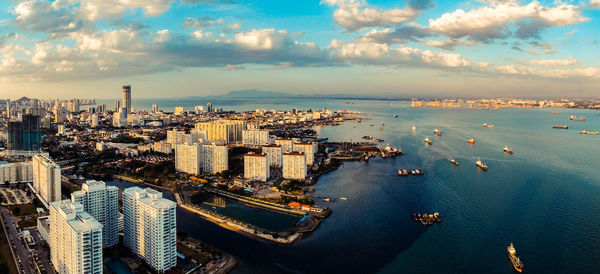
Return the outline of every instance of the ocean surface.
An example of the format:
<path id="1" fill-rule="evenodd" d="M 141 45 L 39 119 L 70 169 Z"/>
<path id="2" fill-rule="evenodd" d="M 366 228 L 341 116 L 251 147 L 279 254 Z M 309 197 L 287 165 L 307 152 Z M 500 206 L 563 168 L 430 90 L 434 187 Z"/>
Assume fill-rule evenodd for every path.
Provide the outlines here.
<path id="1" fill-rule="evenodd" d="M 346 201 L 339 200 L 331 203 L 317 202 L 332 208 L 333 212 L 316 231 L 291 246 L 281 246 L 252 239 L 220 227 L 186 211 L 178 210 L 177 228 L 187 231 L 189 235 L 232 254 L 241 261 L 234 273 L 514 273 L 506 254 L 506 248 L 512 241 L 528 273 L 600 273 L 600 136 L 580 135 L 579 130 L 600 131 L 600 112 L 587 110 L 549 109 L 505 109 L 497 110 L 410 108 L 410 102 L 343 100 L 233 99 L 211 99 L 214 107 L 239 111 L 261 108 L 282 110 L 301 109 L 350 109 L 368 113 L 372 119 L 361 123 L 348 122 L 339 126 L 317 128 L 319 135 L 334 141 L 358 140 L 366 134 L 386 140 L 382 143 L 401 148 L 406 153 L 394 159 L 373 159 L 367 163 L 359 162 L 344 163 L 339 169 L 321 177 L 315 186 L 317 195 L 323 197 L 348 197 Z M 157 103 L 161 109 L 170 111 L 177 105 L 188 107 L 207 104 L 207 99 L 179 100 L 136 100 L 133 107 L 150 109 L 152 103 Z M 412 221 L 411 214 L 417 212 L 440 212 L 443 223 L 426 227 Z M 397 177 L 397 168 L 421 168 L 426 174 L 420 177 Z M 478 157 L 490 167 L 486 173 L 474 166 Z M 570 114 L 587 116 L 588 120 L 583 122 L 569 120 Z M 505 145 L 514 148 L 514 155 L 505 154 L 502 150 Z M 444 132 L 442 137 L 432 135 L 434 127 Z M 570 126 L 567 130 L 551 128 L 562 124 Z M 423 144 L 424 137 L 432 139 L 433 145 Z M 475 145 L 466 144 L 466 138 L 475 138 Z M 451 157 L 459 160 L 460 166 L 450 164 Z M 484 128 L 481 123 L 495 124 L 496 128 Z"/>

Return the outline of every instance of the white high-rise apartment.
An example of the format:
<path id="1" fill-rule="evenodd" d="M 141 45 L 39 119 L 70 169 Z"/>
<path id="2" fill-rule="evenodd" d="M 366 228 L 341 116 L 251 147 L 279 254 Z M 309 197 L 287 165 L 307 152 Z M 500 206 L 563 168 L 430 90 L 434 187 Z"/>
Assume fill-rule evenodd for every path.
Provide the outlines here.
<path id="1" fill-rule="evenodd" d="M 61 171 L 60 167 L 45 155 L 35 155 L 32 162 L 33 168 L 33 186 L 42 198 L 48 203 L 61 200 L 62 197 L 61 192 Z"/>
<path id="2" fill-rule="evenodd" d="M 203 171 L 209 173 L 215 173 L 223 171 L 228 169 L 228 148 L 225 146 L 221 146 L 213 144 L 206 144 L 202 146 L 204 166 L 203 164 Z"/>
<path id="3" fill-rule="evenodd" d="M 243 130 L 242 133 L 242 143 L 245 145 L 257 146 L 264 145 L 268 145 L 269 143 L 269 131 L 265 130 L 255 129 L 251 129 L 247 130 Z"/>
<path id="4" fill-rule="evenodd" d="M 92 128 L 94 128 L 98 127 L 99 123 L 99 118 L 98 114 L 92 114 L 91 118 L 91 122 L 90 124 Z"/>
<path id="5" fill-rule="evenodd" d="M 24 182 L 30 182 L 33 180 L 33 176 L 32 163 L 30 162 L 20 162 L 18 163 L 8 163 L 0 164 L 0 183 L 4 183 L 7 182 L 11 183 Z"/>
<path id="6" fill-rule="evenodd" d="M 203 131 L 191 130 L 189 134 L 186 134 L 185 131 L 169 130 L 167 133 L 167 143 L 171 144 L 174 147 L 180 144 L 185 144 L 189 145 L 201 142 L 201 141 L 206 140 L 206 133 Z"/>
<path id="7" fill-rule="evenodd" d="M 280 145 L 282 148 L 284 153 L 294 152 L 292 151 L 294 151 L 293 143 L 294 143 L 292 139 L 290 138 L 276 138 L 275 140 L 275 144 L 278 145 Z"/>
<path id="8" fill-rule="evenodd" d="M 199 174 L 202 172 L 203 164 L 203 155 L 202 151 L 203 149 L 202 144 L 195 144 L 191 145 L 177 144 L 175 151 L 175 166 L 177 171 L 183 172 L 191 174 Z"/>
<path id="9" fill-rule="evenodd" d="M 74 274 L 81 273 L 102 273 L 103 267 L 102 244 L 102 224 L 96 220 L 88 213 L 84 211 L 84 207 L 79 203 L 65 200 L 50 202 L 50 232 L 49 236 L 50 256 L 52 264 L 58 273 Z"/>
<path id="10" fill-rule="evenodd" d="M 108 247 L 117 245 L 119 241 L 118 234 L 118 188 L 114 186 L 107 186 L 101 181 L 89 180 L 82 184 L 82 190 L 73 192 L 71 195 L 71 202 L 78 202 L 83 205 L 85 211 L 91 215 L 95 219 L 102 224 L 102 229 L 103 247 Z"/>
<path id="11" fill-rule="evenodd" d="M 297 152 L 301 152 L 305 153 L 306 157 L 306 162 L 308 166 L 312 166 L 314 162 L 314 146 L 312 142 L 304 143 L 300 142 L 296 142 L 295 144 L 294 142 L 294 150 Z"/>
<path id="12" fill-rule="evenodd" d="M 153 104 L 152 107 L 152 113 L 158 113 L 159 111 L 158 105 L 157 104 Z"/>
<path id="13" fill-rule="evenodd" d="M 305 179 L 307 174 L 306 157 L 304 153 L 297 153 L 293 152 L 291 153 L 283 153 L 283 169 L 282 174 L 285 179 L 301 180 Z"/>
<path id="14" fill-rule="evenodd" d="M 176 249 L 176 203 L 162 197 L 162 193 L 158 191 L 148 188 L 144 189 L 137 187 L 133 187 L 123 190 L 123 218 L 124 244 L 134 253 L 141 257 L 152 267 L 158 272 L 161 273 L 175 267 L 177 262 Z"/>
<path id="15" fill-rule="evenodd" d="M 281 168 L 282 166 L 282 152 L 283 154 L 282 146 L 278 145 L 268 145 L 262 147 L 262 153 L 264 153 L 267 155 L 269 163 L 271 167 Z"/>
<path id="16" fill-rule="evenodd" d="M 208 134 L 208 141 L 218 141 L 226 143 L 233 143 L 242 141 L 242 132 L 246 126 L 245 121 L 241 120 L 215 120 L 217 121 L 204 122 L 200 122 L 195 124 L 195 129 L 200 130 L 206 130 Z"/>
<path id="17" fill-rule="evenodd" d="M 267 155 L 265 154 L 254 154 L 250 153 L 244 155 L 244 178 L 251 180 L 264 181 L 265 183 L 270 176 L 270 168 Z"/>

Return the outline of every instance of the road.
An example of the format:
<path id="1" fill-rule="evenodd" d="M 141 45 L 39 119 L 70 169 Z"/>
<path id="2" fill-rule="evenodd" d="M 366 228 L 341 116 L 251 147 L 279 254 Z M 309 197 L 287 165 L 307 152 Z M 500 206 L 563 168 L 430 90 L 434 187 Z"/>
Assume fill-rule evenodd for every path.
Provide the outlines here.
<path id="1" fill-rule="evenodd" d="M 19 237 L 19 232 L 17 231 L 16 224 L 9 211 L 5 208 L 0 208 L 0 216 L 2 220 L 3 225 L 8 237 L 8 240 L 11 245 L 11 249 L 16 262 L 19 273 L 36 273 L 37 271 L 34 272 L 34 268 L 31 262 L 28 252 L 23 243 Z"/>
<path id="2" fill-rule="evenodd" d="M 55 273 L 51 265 L 49 255 L 49 248 L 42 246 L 42 240 L 38 230 L 37 229 L 33 230 L 30 230 L 36 244 L 33 251 L 32 251 L 37 262 L 41 272 L 44 273 L 51 274 Z"/>

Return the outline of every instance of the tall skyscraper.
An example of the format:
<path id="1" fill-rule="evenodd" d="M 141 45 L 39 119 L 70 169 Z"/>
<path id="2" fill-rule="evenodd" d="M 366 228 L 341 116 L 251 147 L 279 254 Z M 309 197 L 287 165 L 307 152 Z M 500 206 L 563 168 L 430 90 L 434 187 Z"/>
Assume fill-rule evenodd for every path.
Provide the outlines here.
<path id="1" fill-rule="evenodd" d="M 11 112 L 10 103 L 11 105 L 10 99 L 7 99 L 6 102 L 6 112 L 7 118 L 11 118 Z"/>
<path id="2" fill-rule="evenodd" d="M 152 113 L 157 113 L 159 111 L 158 106 L 157 104 L 153 104 L 152 107 Z"/>
<path id="3" fill-rule="evenodd" d="M 210 113 L 211 112 L 213 112 L 213 109 L 212 104 L 213 103 L 209 102 L 207 104 L 207 109 L 206 111 Z"/>
<path id="4" fill-rule="evenodd" d="M 270 175 L 270 168 L 267 155 L 265 154 L 254 154 L 250 153 L 244 155 L 244 178 L 251 180 L 262 181 L 266 182 Z"/>
<path id="5" fill-rule="evenodd" d="M 120 101 L 116 100 L 114 103 L 114 111 L 116 112 L 120 111 L 121 107 Z"/>
<path id="6" fill-rule="evenodd" d="M 162 193 L 158 191 L 148 188 L 144 189 L 137 187 L 133 187 L 123 190 L 123 219 L 124 245 L 137 255 L 142 258 L 153 268 L 160 273 L 164 272 L 176 266 L 177 261 L 176 248 L 176 203 L 162 197 Z"/>
<path id="7" fill-rule="evenodd" d="M 10 150 L 31 150 L 29 151 L 39 150 L 41 146 L 40 119 L 39 115 L 26 114 L 22 116 L 22 121 L 8 121 L 7 138 L 7 148 Z"/>
<path id="8" fill-rule="evenodd" d="M 306 158 L 304 153 L 298 153 L 292 152 L 294 153 L 283 153 L 283 178 L 287 179 L 300 180 L 305 180 L 307 173 Z"/>
<path id="9" fill-rule="evenodd" d="M 32 160 L 33 170 L 33 185 L 36 190 L 44 201 L 48 203 L 61 200 L 62 197 L 61 192 L 61 171 L 60 167 L 45 155 L 35 155 Z"/>
<path id="10" fill-rule="evenodd" d="M 103 247 L 108 247 L 117 245 L 119 241 L 118 234 L 118 188 L 114 186 L 107 186 L 101 181 L 89 180 L 82 184 L 82 190 L 73 192 L 71 195 L 71 202 L 77 202 L 83 205 L 85 211 L 91 215 L 95 219 L 102 224 L 102 231 Z"/>
<path id="11" fill-rule="evenodd" d="M 122 107 L 126 109 L 126 113 L 129 114 L 132 112 L 131 101 L 131 87 L 130 85 L 126 85 L 122 87 L 122 94 L 123 100 Z"/>
<path id="12" fill-rule="evenodd" d="M 63 201 L 55 201 L 50 204 L 50 233 L 49 237 L 50 253 L 51 262 L 57 272 L 73 274 L 78 273 L 102 273 L 103 269 L 102 242 L 102 225 L 88 213 L 84 211 L 84 207 L 79 202 Z"/>

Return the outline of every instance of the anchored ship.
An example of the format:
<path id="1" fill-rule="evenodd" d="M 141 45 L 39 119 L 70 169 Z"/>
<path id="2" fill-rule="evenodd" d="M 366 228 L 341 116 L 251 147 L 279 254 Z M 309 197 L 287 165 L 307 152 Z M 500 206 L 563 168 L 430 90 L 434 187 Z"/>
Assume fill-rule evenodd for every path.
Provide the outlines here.
<path id="1" fill-rule="evenodd" d="M 432 142 L 427 136 L 424 140 L 424 142 L 430 145 L 432 144 Z"/>
<path id="2" fill-rule="evenodd" d="M 517 272 L 522 272 L 523 268 L 523 264 L 520 259 L 520 258 L 516 256 L 516 249 L 515 249 L 513 244 L 511 243 L 509 247 L 507 248 L 508 254 L 508 256 L 515 270 L 519 271 Z"/>
<path id="3" fill-rule="evenodd" d="M 475 161 L 475 165 L 485 171 L 487 171 L 488 166 L 484 163 L 478 158 L 476 162 Z"/>
<path id="4" fill-rule="evenodd" d="M 434 135 L 442 136 L 442 132 L 436 128 L 436 129 L 433 130 Z"/>
<path id="5" fill-rule="evenodd" d="M 451 159 L 450 161 L 453 165 L 458 166 L 460 163 L 455 160 L 456 159 Z"/>
<path id="6" fill-rule="evenodd" d="M 572 115 L 570 116 L 570 120 L 577 121 L 586 121 L 587 119 L 588 118 L 581 116 L 579 117 Z"/>
<path id="7" fill-rule="evenodd" d="M 508 147 L 509 146 L 505 146 L 503 149 L 503 151 L 507 153 L 512 154 L 514 153 L 513 149 Z"/>
<path id="8" fill-rule="evenodd" d="M 475 139 L 471 138 L 467 140 L 467 143 L 472 144 L 474 144 L 474 140 Z"/>
<path id="9" fill-rule="evenodd" d="M 558 126 L 553 126 L 553 128 L 560 129 L 568 129 L 568 126 L 564 125 L 556 125 Z"/>

